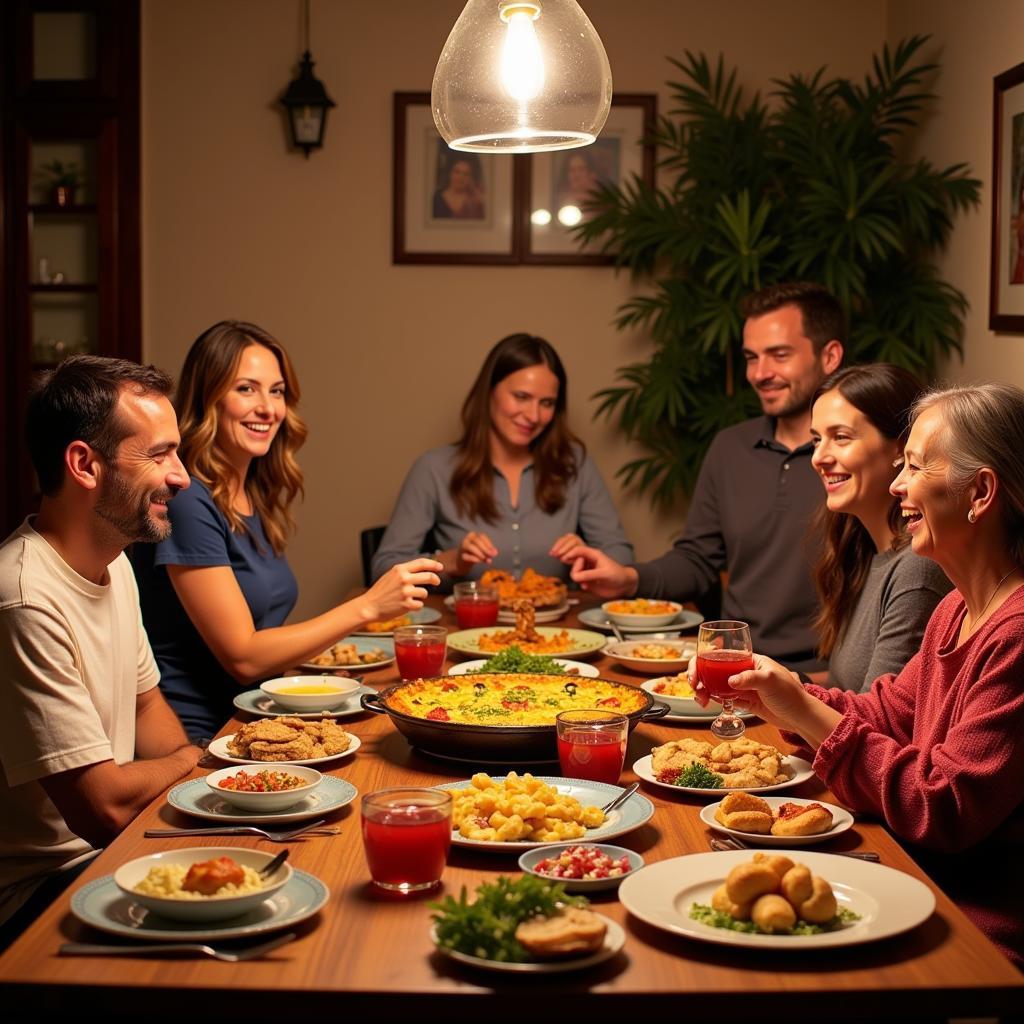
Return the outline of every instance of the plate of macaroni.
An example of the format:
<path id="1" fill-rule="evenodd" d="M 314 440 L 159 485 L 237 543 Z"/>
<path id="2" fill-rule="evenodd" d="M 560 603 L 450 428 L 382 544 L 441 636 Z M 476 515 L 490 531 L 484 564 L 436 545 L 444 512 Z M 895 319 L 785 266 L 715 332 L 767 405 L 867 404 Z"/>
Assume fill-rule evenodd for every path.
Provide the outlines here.
<path id="1" fill-rule="evenodd" d="M 643 825 L 653 816 L 654 808 L 650 801 L 636 793 L 606 817 L 600 808 L 622 792 L 623 787 L 585 780 L 511 773 L 502 780 L 480 772 L 469 779 L 433 787 L 453 791 L 453 845 L 502 852 L 522 851 L 578 839 L 587 842 L 597 842 L 623 835 Z"/>
<path id="2" fill-rule="evenodd" d="M 503 630 L 497 627 L 478 628 L 452 632 L 448 637 L 448 646 L 451 651 L 477 656 L 497 653 L 510 646 L 518 646 L 524 653 L 556 655 L 569 658 L 600 651 L 605 643 L 605 638 L 600 634 L 585 630 L 541 626 L 534 629 L 535 637 L 528 638 L 514 630 Z"/>

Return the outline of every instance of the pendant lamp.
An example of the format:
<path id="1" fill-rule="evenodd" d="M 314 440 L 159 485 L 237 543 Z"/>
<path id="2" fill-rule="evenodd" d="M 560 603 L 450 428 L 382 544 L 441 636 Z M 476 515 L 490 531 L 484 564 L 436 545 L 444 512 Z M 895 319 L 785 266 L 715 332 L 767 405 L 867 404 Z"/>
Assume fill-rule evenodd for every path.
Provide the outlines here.
<path id="1" fill-rule="evenodd" d="M 299 75 L 291 81 L 280 101 L 287 110 L 292 145 L 303 150 L 307 160 L 312 149 L 322 147 L 328 109 L 337 105 L 329 97 L 323 84 L 313 73 L 314 62 L 311 57 L 309 39 L 310 33 L 309 0 L 304 1 L 304 27 L 305 51 L 300 63 Z"/>
<path id="2" fill-rule="evenodd" d="M 594 142 L 608 116 L 612 95 L 612 77 L 607 55 L 595 29 L 576 0 L 469 0 L 454 26 L 441 53 L 434 76 L 431 97 L 433 116 L 439 133 L 453 150 L 482 152 L 523 153 L 576 148 Z"/>

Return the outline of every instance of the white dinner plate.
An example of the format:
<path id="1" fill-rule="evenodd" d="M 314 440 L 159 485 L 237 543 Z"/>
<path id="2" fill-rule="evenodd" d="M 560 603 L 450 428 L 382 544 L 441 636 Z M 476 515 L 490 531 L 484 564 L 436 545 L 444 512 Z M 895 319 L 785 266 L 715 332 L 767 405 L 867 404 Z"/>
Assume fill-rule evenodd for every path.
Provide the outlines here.
<path id="1" fill-rule="evenodd" d="M 301 663 L 300 667 L 315 673 L 325 673 L 330 674 L 338 670 L 343 670 L 347 672 L 357 674 L 362 670 L 373 670 L 393 663 L 395 659 L 393 641 L 389 635 L 380 634 L 378 640 L 373 636 L 354 635 L 343 639 L 338 643 L 353 645 L 360 654 L 367 653 L 376 648 L 382 652 L 383 657 L 373 662 L 344 665 L 322 665 L 312 662 Z"/>
<path id="2" fill-rule="evenodd" d="M 436 622 L 442 617 L 442 613 L 435 608 L 425 607 L 420 609 L 404 613 L 410 620 L 410 624 L 417 625 L 422 625 Z M 376 632 L 363 629 L 353 631 L 353 636 L 361 636 L 379 638 L 393 638 L 393 631 Z"/>
<path id="3" fill-rule="evenodd" d="M 670 713 L 659 718 L 657 723 L 673 722 L 704 725 L 710 726 L 720 712 L 720 709 L 709 713 L 696 714 Z M 735 714 L 741 719 L 748 720 L 755 717 L 749 710 L 736 709 Z M 659 700 L 658 695 L 652 694 Z"/>
<path id="4" fill-rule="evenodd" d="M 730 791 L 726 788 L 713 789 L 679 786 L 659 781 L 655 776 L 652 766 L 652 755 L 647 755 L 635 762 L 632 767 L 638 777 L 649 783 L 673 792 L 716 796 L 721 798 Z M 783 756 L 781 763 L 794 771 L 793 776 L 786 781 L 769 786 L 753 787 L 735 787 L 736 791 L 755 793 L 773 792 L 799 784 L 812 777 L 814 773 L 810 762 L 792 755 Z"/>
<path id="5" fill-rule="evenodd" d="M 211 741 L 208 748 L 209 753 L 226 762 L 237 764 L 265 764 L 270 763 L 251 759 L 237 758 L 228 752 L 228 743 L 233 739 L 235 734 L 229 734 Z M 358 737 L 352 734 L 347 734 L 351 741 L 347 749 L 337 754 L 317 758 L 302 760 L 277 760 L 272 763 L 311 766 L 350 756 L 362 745 Z"/>
<path id="6" fill-rule="evenodd" d="M 535 608 L 535 622 L 539 624 L 556 621 L 564 616 L 570 610 L 570 605 L 567 601 L 556 607 Z M 515 612 L 510 609 L 499 609 L 497 622 L 503 624 L 515 624 Z M 455 607 L 454 595 L 448 595 L 444 601 L 445 607 L 454 613 Z"/>
<path id="7" fill-rule="evenodd" d="M 568 674 L 572 669 L 572 674 L 582 677 L 597 678 L 600 674 L 598 668 L 586 663 L 559 658 L 552 658 L 556 663 L 565 668 Z M 478 659 L 453 665 L 449 670 L 448 674 L 452 676 L 459 676 L 479 671 L 489 659 Z"/>
<path id="8" fill-rule="evenodd" d="M 653 816 L 654 808 L 649 799 L 635 792 L 608 816 L 602 826 L 587 829 L 584 835 L 570 842 L 581 844 L 600 842 L 623 835 L 643 825 Z M 624 787 L 605 783 L 560 777 L 534 776 L 541 781 L 578 800 L 583 806 L 603 806 L 622 792 Z M 563 838 L 547 842 L 529 840 L 494 842 L 468 839 L 453 831 L 452 844 L 484 851 L 517 853 L 543 846 L 563 845 L 570 841 Z M 469 779 L 439 785 L 432 788 L 451 790 L 472 788 Z"/>
<path id="9" fill-rule="evenodd" d="M 625 635 L 631 635 L 679 631 L 692 632 L 705 618 L 698 612 L 684 609 L 674 620 L 667 624 L 658 626 L 619 627 L 621 632 Z M 609 633 L 613 633 L 613 624 L 610 617 L 599 607 L 584 610 L 579 612 L 578 617 L 579 621 L 588 627 L 598 629 Z"/>
<path id="10" fill-rule="evenodd" d="M 210 942 L 250 936 L 293 926 L 312 916 L 326 903 L 330 895 L 328 887 L 316 877 L 294 868 L 291 880 L 256 908 L 243 915 L 220 922 L 195 923 L 171 920 L 150 912 L 118 889 L 111 874 L 79 888 L 71 897 L 71 912 L 83 923 L 105 932 L 133 939 L 164 941 L 191 941 Z"/>
<path id="11" fill-rule="evenodd" d="M 481 651 L 479 644 L 482 634 L 509 631 L 498 626 L 457 631 L 450 633 L 447 640 L 449 650 L 477 656 L 484 654 L 488 656 L 498 652 Z M 586 630 L 566 629 L 570 646 L 567 649 L 555 652 L 543 652 L 549 654 L 569 657 L 596 652 L 602 649 L 606 641 L 603 635 Z M 550 638 L 562 633 L 561 627 L 537 627 L 537 632 L 544 638 Z M 523 644 L 517 645 L 523 650 Z M 535 653 L 529 651 L 523 653 Z"/>
<path id="12" fill-rule="evenodd" d="M 622 641 L 608 642 L 602 652 L 632 671 L 663 678 L 666 673 L 678 673 L 686 670 L 691 659 L 696 653 L 696 643 L 693 639 L 663 640 L 646 640 L 641 638 Z M 646 644 L 656 644 L 676 651 L 678 656 L 673 658 L 651 658 L 636 656 L 631 652 Z"/>
<path id="13" fill-rule="evenodd" d="M 188 780 L 173 787 L 167 795 L 167 802 L 177 810 L 194 817 L 229 824 L 272 824 L 292 822 L 325 815 L 350 803 L 357 794 L 356 788 L 344 779 L 324 775 L 317 790 L 292 807 L 277 813 L 255 813 L 243 811 L 220 797 L 207 786 L 205 778 Z"/>
<path id="14" fill-rule="evenodd" d="M 630 913 L 656 928 L 706 942 L 755 948 L 800 949 L 854 945 L 879 940 L 907 931 L 926 920 L 936 907 L 933 890 L 916 878 L 886 866 L 827 853 L 802 852 L 792 858 L 831 883 L 839 906 L 860 915 L 860 919 L 836 930 L 816 935 L 768 935 L 732 931 L 705 924 L 688 917 L 693 904 L 709 905 L 712 895 L 735 865 L 751 861 L 751 851 L 731 851 L 687 855 L 654 863 L 626 876 L 618 891 L 620 900 Z"/>
<path id="15" fill-rule="evenodd" d="M 334 719 L 353 716 L 366 713 L 359 702 L 362 694 L 378 692 L 371 687 L 362 686 L 346 697 L 343 703 L 328 712 L 295 712 L 282 708 L 267 694 L 258 689 L 240 692 L 235 697 L 233 703 L 236 708 L 261 717 L 292 717 L 309 720 L 319 720 L 325 717 Z"/>
<path id="16" fill-rule="evenodd" d="M 752 833 L 726 827 L 715 819 L 714 815 L 720 805 L 721 801 L 706 805 L 700 810 L 700 818 L 711 828 L 724 834 L 734 836 L 743 841 L 756 846 L 801 847 L 826 841 L 849 830 L 855 822 L 851 812 L 827 802 L 783 797 L 764 797 L 765 802 L 775 811 L 781 804 L 790 803 L 805 805 L 816 803 L 830 811 L 833 816 L 833 826 L 828 832 L 803 836 L 782 836 Z"/>
<path id="17" fill-rule="evenodd" d="M 538 962 L 516 963 L 489 960 L 445 948 L 438 944 L 435 927 L 431 927 L 431 938 L 439 953 L 461 963 L 484 969 L 515 973 L 529 973 L 548 974 L 579 970 L 599 964 L 616 955 L 625 945 L 625 932 L 618 923 L 602 915 L 597 915 L 605 922 L 607 929 L 603 946 L 595 952 L 585 957 Z"/>

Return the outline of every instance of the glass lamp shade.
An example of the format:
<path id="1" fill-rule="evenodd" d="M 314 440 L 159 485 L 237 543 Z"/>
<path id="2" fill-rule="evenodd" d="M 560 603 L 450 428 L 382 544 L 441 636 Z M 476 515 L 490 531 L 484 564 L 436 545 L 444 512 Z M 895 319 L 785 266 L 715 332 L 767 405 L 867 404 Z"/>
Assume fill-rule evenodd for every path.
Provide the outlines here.
<path id="1" fill-rule="evenodd" d="M 453 150 L 482 152 L 523 153 L 575 148 L 593 143 L 608 117 L 612 95 L 612 78 L 608 59 L 598 34 L 576 0 L 469 0 L 447 39 L 436 68 L 431 95 L 433 118 L 440 134 Z"/>

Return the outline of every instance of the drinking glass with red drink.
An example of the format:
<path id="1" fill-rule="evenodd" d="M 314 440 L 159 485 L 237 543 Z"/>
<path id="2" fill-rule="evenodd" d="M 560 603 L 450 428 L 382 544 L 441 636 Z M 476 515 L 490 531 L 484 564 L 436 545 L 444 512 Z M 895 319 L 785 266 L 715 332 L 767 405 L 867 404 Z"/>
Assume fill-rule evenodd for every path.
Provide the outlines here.
<path id="1" fill-rule="evenodd" d="M 754 668 L 750 631 L 747 623 L 733 620 L 705 621 L 700 627 L 698 635 L 696 670 L 697 677 L 711 698 L 723 705 L 723 712 L 712 722 L 711 731 L 719 739 L 735 739 L 745 732 L 744 722 L 734 713 L 734 701 L 741 694 L 729 686 L 729 677 Z"/>
<path id="2" fill-rule="evenodd" d="M 409 893 L 431 888 L 440 882 L 452 840 L 452 797 L 449 791 L 407 787 L 381 790 L 367 794 L 362 798 L 361 813 L 362 836 L 367 864 L 374 884 L 389 891 Z"/>
<path id="3" fill-rule="evenodd" d="M 444 626 L 428 625 L 410 625 L 398 627 L 394 631 L 394 645 L 398 669 L 403 680 L 441 676 L 445 660 L 447 631 Z"/>
<path id="4" fill-rule="evenodd" d="M 499 596 L 496 588 L 483 585 L 476 581 L 467 581 L 454 584 L 453 591 L 455 612 L 459 629 L 467 629 L 492 626 L 497 622 L 499 610 Z"/>
<path id="5" fill-rule="evenodd" d="M 628 719 L 622 714 L 595 709 L 562 712 L 556 716 L 556 729 L 559 760 L 563 776 L 613 784 L 618 783 L 623 767 L 628 734 Z"/>

